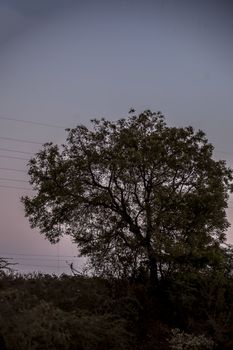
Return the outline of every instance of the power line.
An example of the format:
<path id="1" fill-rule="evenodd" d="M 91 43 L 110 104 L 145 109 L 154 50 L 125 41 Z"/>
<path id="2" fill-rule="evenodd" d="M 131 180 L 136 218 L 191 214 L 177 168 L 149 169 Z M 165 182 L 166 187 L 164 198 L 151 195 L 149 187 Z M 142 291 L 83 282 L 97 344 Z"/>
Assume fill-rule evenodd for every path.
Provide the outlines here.
<path id="1" fill-rule="evenodd" d="M 38 257 L 36 256 L 43 257 L 52 257 L 57 258 L 57 256 L 56 255 L 48 254 L 35 254 L 19 253 L 2 253 L 0 252 L 1 257 L 2 255 L 5 256 L 3 255 L 12 256 L 25 256 Z M 60 255 L 60 257 L 67 258 L 79 258 L 76 256 L 64 255 Z"/>
<path id="2" fill-rule="evenodd" d="M 28 183 L 28 181 L 21 179 L 14 179 L 8 178 L 0 177 L 0 180 L 5 181 L 21 182 Z"/>
<path id="3" fill-rule="evenodd" d="M 11 258 L 13 257 L 9 258 L 0 256 L 2 257 L 0 258 L 7 259 L 17 259 L 17 261 L 20 260 L 25 260 L 32 261 L 43 260 L 50 261 L 54 261 L 58 260 L 56 259 L 57 257 L 55 256 L 55 259 L 51 258 L 53 259 L 49 258 L 41 257 L 40 258 L 36 257 L 17 257 Z M 58 259 L 61 261 L 67 261 L 67 259 Z"/>
<path id="4" fill-rule="evenodd" d="M 19 139 L 15 138 L 7 137 L 0 136 L 0 139 L 6 140 L 19 142 L 32 144 L 43 145 L 43 143 L 34 141 L 27 140 L 23 139 Z"/>
<path id="5" fill-rule="evenodd" d="M 21 119 L 12 118 L 1 116 L 0 117 L 1 120 L 5 120 L 21 123 L 23 123 L 37 125 L 41 126 L 57 128 L 66 129 L 66 127 L 59 125 L 58 125 L 47 123 L 32 121 Z"/>
<path id="6" fill-rule="evenodd" d="M 32 189 L 30 188 L 21 187 L 17 186 L 0 185 L 0 188 L 15 189 L 23 190 L 32 191 Z"/>
<path id="7" fill-rule="evenodd" d="M 12 156 L 0 155 L 1 158 L 11 159 L 15 159 L 20 160 L 28 161 L 30 160 L 25 158 Z"/>
<path id="8" fill-rule="evenodd" d="M 34 155 L 34 153 L 30 152 L 17 150 L 13 149 L 3 148 L 0 147 L 0 151 L 14 152 L 17 153 L 25 154 Z"/>
<path id="9" fill-rule="evenodd" d="M 30 264 L 18 264 L 18 266 L 22 266 L 33 267 L 42 267 L 53 268 L 57 269 L 57 266 L 48 265 L 44 265 Z M 59 266 L 62 268 L 69 268 L 69 266 L 65 265 L 63 266 Z"/>
<path id="10" fill-rule="evenodd" d="M 220 153 L 229 155 L 233 155 L 233 152 L 230 152 L 218 150 L 214 150 L 215 153 Z"/>
<path id="11" fill-rule="evenodd" d="M 23 173 L 27 173 L 27 171 L 25 170 L 20 169 L 10 168 L 0 167 L 0 170 L 9 171 L 13 171 Z"/>
<path id="12" fill-rule="evenodd" d="M 23 119 L 19 119 L 15 118 L 7 117 L 0 115 L 0 120 L 5 120 L 14 122 L 31 124 L 38 125 L 42 126 L 49 127 L 57 128 L 66 129 L 67 127 L 55 124 L 50 123 L 46 123 L 34 121 L 27 120 Z M 0 139 L 10 140 L 20 142 L 31 143 L 43 145 L 43 143 L 35 142 L 36 141 L 21 140 L 12 138 L 4 137 L 0 137 Z M 219 151 L 214 149 L 214 152 L 226 154 L 233 155 L 233 152 L 221 151 L 220 149 Z"/>
<path id="13" fill-rule="evenodd" d="M 0 136 L 0 139 L 5 140 L 13 141 L 18 142 L 33 144 L 42 145 L 45 143 L 40 142 L 23 139 L 19 139 L 15 138 L 7 137 Z M 33 155 L 35 153 L 30 152 L 26 152 L 22 151 L 8 149 L 0 148 L 0 150 L 16 152 L 21 153 L 29 154 Z M 229 152 L 220 150 L 213 149 L 215 150 L 212 152 L 225 154 L 232 155 L 233 155 L 233 152 Z M 58 126 L 53 125 L 34 122 L 26 121 L 29 123 L 46 125 L 47 126 L 63 128 L 64 127 Z M 0 119 L 4 119 L 2 118 L 0 117 Z M 13 118 L 12 120 L 14 120 Z"/>

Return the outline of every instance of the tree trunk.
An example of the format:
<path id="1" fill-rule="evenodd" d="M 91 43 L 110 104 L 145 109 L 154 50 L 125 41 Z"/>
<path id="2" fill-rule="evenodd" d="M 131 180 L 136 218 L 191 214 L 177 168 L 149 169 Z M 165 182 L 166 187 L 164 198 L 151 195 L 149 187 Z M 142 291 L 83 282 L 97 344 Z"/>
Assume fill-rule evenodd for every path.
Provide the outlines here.
<path id="1" fill-rule="evenodd" d="M 149 274 L 150 281 L 150 285 L 155 287 L 156 286 L 158 285 L 158 273 L 157 260 L 156 255 L 152 247 L 148 247 L 148 254 L 149 266 L 149 270 L 150 276 Z"/>

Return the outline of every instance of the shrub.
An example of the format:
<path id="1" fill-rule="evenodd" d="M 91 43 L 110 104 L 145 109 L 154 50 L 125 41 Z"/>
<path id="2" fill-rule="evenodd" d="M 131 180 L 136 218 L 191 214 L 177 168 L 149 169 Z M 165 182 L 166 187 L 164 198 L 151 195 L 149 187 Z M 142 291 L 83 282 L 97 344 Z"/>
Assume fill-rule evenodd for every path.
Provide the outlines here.
<path id="1" fill-rule="evenodd" d="M 210 339 L 203 335 L 198 335 L 190 334 L 183 332 L 178 329 L 173 329 L 172 331 L 172 335 L 169 341 L 170 346 L 172 350 L 212 350 L 214 345 L 214 342 Z"/>

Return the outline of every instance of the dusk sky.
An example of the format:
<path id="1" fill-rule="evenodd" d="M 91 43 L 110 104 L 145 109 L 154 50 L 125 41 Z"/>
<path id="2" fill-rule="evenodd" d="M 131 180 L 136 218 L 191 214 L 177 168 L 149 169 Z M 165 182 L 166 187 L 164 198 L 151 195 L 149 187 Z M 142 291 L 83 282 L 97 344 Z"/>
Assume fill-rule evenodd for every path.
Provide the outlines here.
<path id="1" fill-rule="evenodd" d="M 0 0 L 0 185 L 0 207 L 1 233 L 0 256 L 12 256 L 19 262 L 18 271 L 29 271 L 38 269 L 44 272 L 56 272 L 68 271 L 65 260 L 73 261 L 68 256 L 77 255 L 77 249 L 66 239 L 56 246 L 52 246 L 35 230 L 31 230 L 19 199 L 22 195 L 31 193 L 29 184 L 27 174 L 18 170 L 26 171 L 27 160 L 42 147 L 39 143 L 50 141 L 58 143 L 64 142 L 66 135 L 65 128 L 74 127 L 79 123 L 88 125 L 90 119 L 103 117 L 114 120 L 126 116 L 131 106 L 139 113 L 145 109 L 163 112 L 169 125 L 184 126 L 191 125 L 206 132 L 208 139 L 215 147 L 215 159 L 226 159 L 229 166 L 233 166 L 233 9 L 230 1 L 203 0 L 199 1 L 180 0 L 128 1 L 30 0 Z M 233 200 L 228 210 L 229 220 L 233 222 Z M 233 243 L 233 229 L 230 229 L 228 235 L 229 242 Z M 28 143 L 11 140 L 13 139 L 28 141 Z M 30 121 L 39 124 L 27 123 L 21 121 Z M 26 189 L 17 189 L 12 187 L 22 187 Z M 78 268 L 78 259 L 74 259 Z M 2 168 L 16 169 L 10 171 Z M 9 152 L 13 149 L 19 152 Z"/>

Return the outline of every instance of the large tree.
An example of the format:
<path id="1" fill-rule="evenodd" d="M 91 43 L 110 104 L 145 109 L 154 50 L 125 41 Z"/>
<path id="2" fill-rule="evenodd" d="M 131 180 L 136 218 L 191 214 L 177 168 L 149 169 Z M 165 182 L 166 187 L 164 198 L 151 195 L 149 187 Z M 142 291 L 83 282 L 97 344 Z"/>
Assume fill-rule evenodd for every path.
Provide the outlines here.
<path id="1" fill-rule="evenodd" d="M 156 283 L 161 276 L 178 263 L 200 265 L 204 260 L 207 265 L 213 252 L 225 238 L 225 232 L 229 224 L 226 217 L 228 195 L 232 188 L 232 171 L 226 166 L 224 161 L 213 160 L 213 148 L 202 131 L 194 131 L 192 127 L 168 127 L 161 113 L 153 113 L 149 110 L 137 115 L 132 110 L 129 117 L 114 122 L 103 119 L 99 120 L 92 120 L 92 127 L 78 126 L 68 131 L 66 143 L 60 147 L 51 143 L 45 144 L 43 148 L 29 163 L 30 181 L 36 193 L 32 198 L 27 196 L 22 199 L 32 227 L 36 227 L 52 242 L 56 242 L 64 234 L 70 235 L 80 250 L 80 254 L 88 257 L 95 268 L 104 271 L 112 268 L 117 273 L 133 274 L 141 267 L 149 273 L 151 281 Z"/>

